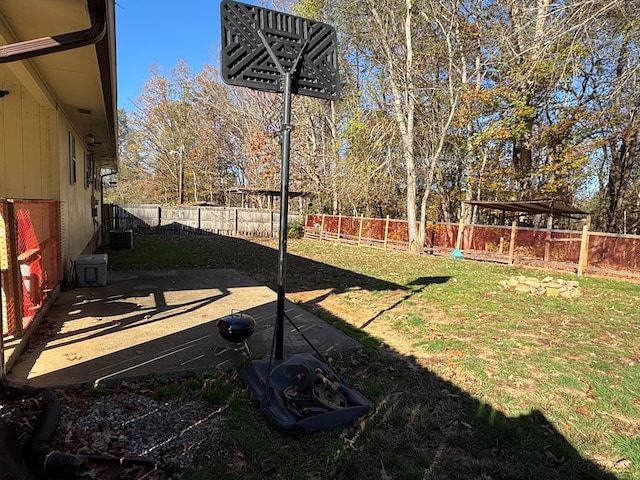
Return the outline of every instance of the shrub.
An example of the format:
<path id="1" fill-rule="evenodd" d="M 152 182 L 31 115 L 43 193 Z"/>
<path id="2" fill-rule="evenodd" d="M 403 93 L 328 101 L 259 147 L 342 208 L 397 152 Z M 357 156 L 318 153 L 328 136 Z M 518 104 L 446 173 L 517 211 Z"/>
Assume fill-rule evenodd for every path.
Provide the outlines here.
<path id="1" fill-rule="evenodd" d="M 295 221 L 288 224 L 287 231 L 287 238 L 302 238 L 304 235 L 304 227 L 301 221 Z"/>

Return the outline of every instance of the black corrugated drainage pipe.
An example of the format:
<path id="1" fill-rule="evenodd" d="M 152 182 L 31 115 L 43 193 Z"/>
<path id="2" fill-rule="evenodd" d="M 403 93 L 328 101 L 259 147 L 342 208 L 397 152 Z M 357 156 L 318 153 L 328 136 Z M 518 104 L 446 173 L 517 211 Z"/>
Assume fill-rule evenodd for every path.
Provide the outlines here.
<path id="1" fill-rule="evenodd" d="M 57 480 L 67 480 L 81 478 L 88 478 L 89 472 L 97 466 L 121 468 L 143 467 L 148 471 L 153 471 L 159 468 L 158 463 L 148 459 L 140 458 L 122 458 L 105 456 L 75 455 L 55 450 L 50 445 L 55 435 L 60 415 L 60 403 L 58 398 L 52 390 L 42 389 L 24 385 L 10 385 L 3 375 L 0 379 L 0 401 L 6 399 L 19 399 L 24 397 L 39 398 L 40 402 L 40 410 L 32 433 L 22 450 L 16 448 L 4 453 L 9 454 L 12 458 L 3 458 L 0 470 L 0 479 L 25 480 L 32 478 L 29 474 L 35 475 L 38 479 Z M 6 440 L 7 443 L 13 442 L 18 443 L 15 436 Z M 27 471 L 25 464 L 29 467 Z"/>
<path id="2" fill-rule="evenodd" d="M 43 390 L 40 394 L 41 404 L 41 409 L 31 436 L 24 446 L 24 453 L 27 463 L 38 477 L 47 478 L 73 478 L 79 476 L 84 461 L 83 457 L 64 453 L 53 450 L 50 445 L 57 428 L 60 412 L 60 405 L 58 397 L 50 390 Z"/>
<path id="3" fill-rule="evenodd" d="M 4 378 L 0 387 L 0 399 L 39 398 L 41 406 L 32 434 L 24 446 L 22 452 L 18 449 L 13 449 L 12 469 L 20 469 L 20 465 L 29 465 L 31 473 L 35 474 L 39 478 L 73 478 L 77 476 L 84 459 L 76 456 L 57 452 L 49 447 L 57 428 L 60 411 L 60 403 L 54 391 L 26 386 L 19 386 L 9 385 Z M 23 473 L 15 471 L 11 474 L 15 476 Z"/>

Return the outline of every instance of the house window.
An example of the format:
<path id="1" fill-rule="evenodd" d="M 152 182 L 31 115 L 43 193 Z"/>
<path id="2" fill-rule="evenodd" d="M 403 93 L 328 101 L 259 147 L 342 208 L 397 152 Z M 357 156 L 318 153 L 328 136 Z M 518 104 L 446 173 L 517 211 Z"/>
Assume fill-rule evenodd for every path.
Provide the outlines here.
<path id="1" fill-rule="evenodd" d="M 69 179 L 70 185 L 75 185 L 76 181 L 76 145 L 75 138 L 71 132 L 69 132 L 69 167 L 70 175 Z"/>

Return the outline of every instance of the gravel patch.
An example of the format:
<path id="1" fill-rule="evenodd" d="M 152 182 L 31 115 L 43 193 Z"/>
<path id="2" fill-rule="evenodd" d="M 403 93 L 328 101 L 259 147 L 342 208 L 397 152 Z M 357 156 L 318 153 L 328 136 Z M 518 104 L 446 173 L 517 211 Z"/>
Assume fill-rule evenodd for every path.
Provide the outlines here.
<path id="1" fill-rule="evenodd" d="M 160 401 L 135 393 L 111 394 L 95 399 L 88 412 L 80 416 L 72 406 L 63 406 L 55 441 L 66 450 L 78 454 L 101 454 L 122 457 L 144 457 L 157 461 L 164 466 L 169 465 L 181 468 L 192 466 L 195 453 L 202 444 L 218 437 L 223 423 L 221 414 L 225 409 L 221 407 L 216 408 L 200 400 L 180 400 Z"/>
<path id="2" fill-rule="evenodd" d="M 56 451 L 78 455 L 107 456 L 121 458 L 144 458 L 158 463 L 160 470 L 178 471 L 194 466 L 201 447 L 217 443 L 226 422 L 225 407 L 215 406 L 196 398 L 158 400 L 152 397 L 152 392 L 141 390 L 140 384 L 123 384 L 105 393 L 97 393 L 89 389 L 55 391 L 61 402 L 61 412 L 57 430 L 51 445 Z M 0 423 L 15 425 L 20 442 L 26 441 L 40 409 L 40 398 L 26 399 L 0 404 Z M 144 478 L 158 478 L 158 475 Z"/>

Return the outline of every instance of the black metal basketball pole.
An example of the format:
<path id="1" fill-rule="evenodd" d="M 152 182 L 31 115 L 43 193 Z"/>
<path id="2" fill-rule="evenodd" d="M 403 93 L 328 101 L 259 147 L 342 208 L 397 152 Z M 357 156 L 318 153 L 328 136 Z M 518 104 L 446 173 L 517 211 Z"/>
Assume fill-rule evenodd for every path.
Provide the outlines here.
<path id="1" fill-rule="evenodd" d="M 303 45 L 289 72 L 285 71 L 270 45 L 261 29 L 257 33 L 280 73 L 283 84 L 283 110 L 281 152 L 281 177 L 279 231 L 278 281 L 276 316 L 274 356 L 276 360 L 283 360 L 284 328 L 285 292 L 287 236 L 289 184 L 290 137 L 292 128 L 290 123 L 292 88 L 292 74 L 296 70 L 306 48 L 308 41 Z"/>
<path id="2" fill-rule="evenodd" d="M 309 389 L 316 378 L 315 369 L 336 373 L 313 345 L 291 321 L 293 326 L 311 347 L 321 360 L 307 354 L 293 355 L 284 360 L 284 320 L 292 321 L 285 313 L 289 181 L 292 95 L 305 95 L 328 100 L 338 100 L 340 83 L 337 61 L 337 40 L 335 30 L 329 25 L 280 12 L 229 0 L 221 0 L 222 43 L 221 56 L 221 75 L 226 84 L 283 94 L 283 112 L 281 130 L 281 179 L 277 303 L 270 358 L 253 360 L 238 373 L 255 398 L 259 400 L 261 410 L 279 431 L 289 433 L 313 432 L 350 424 L 370 411 L 372 406 L 368 400 L 344 383 L 340 383 L 340 391 L 334 397 L 342 398 L 341 407 L 334 409 L 332 403 L 326 408 L 312 408 L 312 413 L 302 412 L 302 419 L 295 413 L 298 407 L 291 407 L 286 392 L 292 389 L 299 394 L 290 372 L 304 370 L 303 376 L 309 380 Z"/>
<path id="3" fill-rule="evenodd" d="M 290 140 L 292 128 L 290 124 L 292 95 L 299 94 L 330 100 L 338 100 L 340 87 L 337 59 L 337 39 L 335 30 L 327 24 L 231 0 L 222 0 L 220 4 L 222 41 L 221 58 L 221 75 L 224 82 L 230 85 L 240 86 L 283 94 L 283 115 L 281 131 L 281 173 L 278 278 L 276 315 L 271 359 L 283 360 L 285 306 L 285 290 L 289 185 Z"/>
<path id="4" fill-rule="evenodd" d="M 284 316 L 285 304 L 285 285 L 286 263 L 287 239 L 289 176 L 290 138 L 291 132 L 290 118 L 291 110 L 291 73 L 287 71 L 284 75 L 284 98 L 282 132 L 281 158 L 281 180 L 280 203 L 279 247 L 278 270 L 278 284 L 276 318 L 275 333 L 276 338 L 275 345 L 275 359 L 279 360 L 283 359 Z"/>

